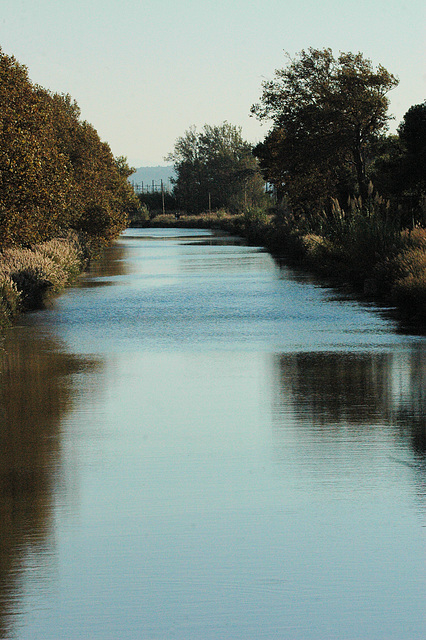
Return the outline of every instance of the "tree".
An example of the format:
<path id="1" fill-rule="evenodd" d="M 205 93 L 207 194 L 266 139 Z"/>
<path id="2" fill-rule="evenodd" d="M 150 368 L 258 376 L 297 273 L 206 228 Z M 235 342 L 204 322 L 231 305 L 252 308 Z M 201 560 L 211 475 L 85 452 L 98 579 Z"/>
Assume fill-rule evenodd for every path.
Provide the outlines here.
<path id="1" fill-rule="evenodd" d="M 410 108 L 404 116 L 403 121 L 398 128 L 398 132 L 405 154 L 405 174 L 407 182 L 407 187 L 413 189 L 418 195 L 426 193 L 426 101 L 421 104 L 415 105 Z"/>
<path id="2" fill-rule="evenodd" d="M 97 132 L 92 125 L 80 119 L 80 109 L 69 95 L 48 94 L 52 105 L 53 120 L 56 132 L 56 143 L 61 153 L 67 158 L 69 169 L 69 178 L 73 187 L 67 205 L 67 225 L 76 230 L 85 232 L 107 242 L 114 238 L 126 225 L 128 213 L 138 206 L 137 199 L 127 179 L 134 170 L 128 166 L 125 156 L 114 158 L 108 144 L 101 141 Z"/>
<path id="3" fill-rule="evenodd" d="M 0 51 L 0 248 L 13 244 L 30 245 L 52 237 L 71 227 L 97 237 L 102 242 L 109 242 L 127 225 L 127 212 L 139 204 L 127 179 L 132 172 L 124 157 L 114 158 L 108 145 L 101 141 L 95 129 L 88 123 L 80 120 L 80 110 L 70 96 L 54 94 L 30 82 L 26 67 L 18 63 L 15 58 L 6 55 Z"/>
<path id="4" fill-rule="evenodd" d="M 290 203 L 295 211 L 315 213 L 324 209 L 331 198 L 345 199 L 354 193 L 366 201 L 368 188 L 367 153 L 369 146 L 386 127 L 389 118 L 387 114 L 388 102 L 386 95 L 397 83 L 396 78 L 380 65 L 375 70 L 370 60 L 364 58 L 361 53 L 341 53 L 336 60 L 331 49 L 303 49 L 293 60 L 289 55 L 287 67 L 276 71 L 275 79 L 263 83 L 263 92 L 259 103 L 254 105 L 251 111 L 261 120 L 270 119 L 274 125 L 264 141 L 255 149 L 266 179 L 287 195 Z"/>
<path id="5" fill-rule="evenodd" d="M 205 125 L 200 133 L 192 126 L 184 135 L 176 140 L 174 151 L 165 159 L 174 163 L 177 176 L 174 180 L 174 194 L 180 207 L 185 210 L 194 213 L 225 207 L 235 210 L 241 209 L 244 205 L 258 205 L 264 196 L 264 183 L 261 176 L 256 158 L 252 155 L 252 146 L 243 140 L 240 128 L 225 122 L 217 126 Z"/>
<path id="6" fill-rule="evenodd" d="M 67 159 L 57 148 L 55 142 L 55 132 L 52 122 L 52 113 L 44 91 L 39 87 L 34 87 L 29 80 L 26 67 L 18 63 L 14 57 L 7 56 L 0 51 L 0 246 L 13 243 L 26 244 L 40 241 L 52 236 L 60 227 L 65 210 L 69 189 Z"/>
<path id="7" fill-rule="evenodd" d="M 402 158 L 404 154 L 403 146 L 398 135 L 393 134 L 383 136 L 375 143 L 372 149 L 373 160 L 371 166 L 371 178 L 374 186 L 381 195 L 388 199 L 392 197 L 400 197 L 404 191 L 406 185 L 405 178 L 402 171 Z"/>
<path id="8" fill-rule="evenodd" d="M 406 113 L 398 129 L 398 135 L 388 136 L 380 140 L 376 150 L 376 155 L 373 166 L 373 182 L 382 195 L 396 202 L 400 211 L 403 224 L 408 225 L 417 222 L 425 222 L 424 215 L 424 200 L 426 193 L 426 101 L 424 103 L 412 106 Z"/>

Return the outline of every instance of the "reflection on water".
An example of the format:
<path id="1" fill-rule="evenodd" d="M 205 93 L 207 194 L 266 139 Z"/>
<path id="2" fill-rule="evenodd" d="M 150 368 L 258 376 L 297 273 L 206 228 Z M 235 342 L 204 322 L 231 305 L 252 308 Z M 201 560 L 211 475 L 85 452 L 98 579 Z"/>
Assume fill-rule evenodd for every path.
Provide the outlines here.
<path id="1" fill-rule="evenodd" d="M 324 460 L 334 468 L 340 464 L 333 456 L 345 449 L 353 456 L 352 465 L 357 468 L 363 455 L 372 456 L 379 441 L 386 464 L 405 465 L 415 470 L 419 499 L 423 503 L 421 508 L 426 509 L 426 373 L 424 349 L 417 344 L 413 349 L 403 354 L 381 353 L 301 353 L 276 355 L 278 383 L 275 387 L 274 409 L 277 440 L 284 447 L 287 439 L 280 438 L 280 428 L 288 426 L 281 419 L 291 408 L 297 418 L 301 443 L 315 448 L 314 456 L 318 457 L 318 446 L 325 452 Z M 347 473 L 351 465 L 345 459 L 343 472 Z M 312 463 L 312 453 L 304 456 L 308 465 Z M 370 473 L 374 473 L 374 465 L 370 465 Z M 353 449 L 347 443 L 356 443 Z M 386 441 L 392 442 L 387 446 L 383 446 Z"/>
<path id="2" fill-rule="evenodd" d="M 0 364 L 0 637 L 22 640 L 126 639 L 233 640 L 422 640 L 426 637 L 424 619 L 425 432 L 425 340 L 397 335 L 394 324 L 359 304 L 342 302 L 303 274 L 279 267 L 266 252 L 200 231 L 130 230 L 50 309 L 28 316 L 7 333 Z"/>
<path id="3" fill-rule="evenodd" d="M 390 353 L 323 353 L 283 354 L 278 359 L 280 382 L 279 387 L 281 394 L 278 402 L 287 406 L 289 402 L 293 404 L 298 415 L 321 431 L 323 427 L 338 429 L 357 428 L 370 429 L 375 424 L 398 424 L 398 432 L 413 446 L 413 451 L 420 459 L 426 456 L 424 437 L 426 430 L 426 363 L 423 349 L 418 346 L 403 355 L 396 356 Z"/>
<path id="4" fill-rule="evenodd" d="M 107 252 L 102 253 L 99 258 L 90 265 L 90 269 L 82 279 L 85 289 L 92 286 L 97 287 L 110 283 L 110 279 L 125 275 L 127 271 L 127 266 L 124 260 L 125 254 L 125 248 L 121 245 L 117 243 L 108 248 Z"/>
<path id="5" fill-rule="evenodd" d="M 426 361 L 424 350 L 420 348 L 415 348 L 410 352 L 408 367 L 399 367 L 399 374 L 394 382 L 398 394 L 397 411 L 398 422 L 407 427 L 408 434 L 415 454 L 425 462 L 426 454 Z"/>
<path id="6" fill-rule="evenodd" d="M 20 607 L 17 602 L 25 572 L 36 570 L 43 558 L 53 553 L 53 512 L 56 484 L 61 465 L 61 438 L 60 425 L 62 419 L 73 403 L 73 376 L 93 366 L 93 362 L 72 355 L 63 351 L 55 339 L 27 329 L 17 327 L 7 331 L 0 352 L 0 591 L 0 638 L 7 637 L 10 630 L 10 617 Z"/>

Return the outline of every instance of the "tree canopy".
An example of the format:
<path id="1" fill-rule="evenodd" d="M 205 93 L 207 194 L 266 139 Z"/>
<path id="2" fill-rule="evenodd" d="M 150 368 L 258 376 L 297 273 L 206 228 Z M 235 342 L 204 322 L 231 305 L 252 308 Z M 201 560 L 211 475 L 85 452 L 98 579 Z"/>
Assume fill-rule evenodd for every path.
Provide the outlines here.
<path id="1" fill-rule="evenodd" d="M 316 212 L 325 209 L 332 198 L 347 199 L 348 195 L 357 195 L 366 200 L 368 184 L 368 147 L 386 128 L 389 119 L 387 93 L 397 85 L 397 79 L 380 65 L 376 68 L 360 53 L 342 53 L 336 58 L 330 49 L 309 49 L 300 52 L 295 58 L 288 57 L 287 67 L 276 71 L 274 79 L 264 83 L 260 102 L 252 106 L 252 113 L 262 120 L 272 120 L 272 128 L 264 142 L 258 145 L 255 150 L 266 179 L 274 184 L 282 195 L 286 195 L 294 211 Z"/>
<path id="2" fill-rule="evenodd" d="M 406 178 L 408 187 L 414 190 L 419 194 L 426 194 L 426 101 L 421 104 L 413 105 L 404 116 L 403 121 L 398 128 L 398 132 L 404 152 L 404 174 Z"/>
<path id="3" fill-rule="evenodd" d="M 397 135 L 383 136 L 374 147 L 375 155 L 372 166 L 372 177 L 374 184 L 382 195 L 396 204 L 403 224 L 425 223 L 426 210 L 426 101 L 421 104 L 414 105 L 406 112 L 397 130 Z"/>
<path id="4" fill-rule="evenodd" d="M 235 211 L 245 205 L 257 205 L 264 196 L 264 185 L 256 158 L 252 155 L 252 146 L 242 138 L 241 128 L 224 122 L 220 125 L 213 126 L 205 124 L 200 133 L 192 126 L 183 136 L 178 138 L 173 151 L 166 159 L 174 163 L 177 176 L 173 181 L 175 195 L 179 206 L 184 210 L 194 213 L 225 207 Z"/>
<path id="5" fill-rule="evenodd" d="M 0 247 L 12 244 L 29 245 L 50 238 L 68 228 L 86 232 L 104 241 L 108 241 L 119 233 L 126 225 L 128 209 L 138 204 L 127 178 L 130 170 L 123 158 L 115 159 L 108 145 L 100 140 L 96 130 L 88 123 L 80 120 L 80 111 L 76 103 L 67 95 L 53 94 L 29 81 L 26 67 L 17 62 L 15 58 L 6 55 L 0 50 Z"/>

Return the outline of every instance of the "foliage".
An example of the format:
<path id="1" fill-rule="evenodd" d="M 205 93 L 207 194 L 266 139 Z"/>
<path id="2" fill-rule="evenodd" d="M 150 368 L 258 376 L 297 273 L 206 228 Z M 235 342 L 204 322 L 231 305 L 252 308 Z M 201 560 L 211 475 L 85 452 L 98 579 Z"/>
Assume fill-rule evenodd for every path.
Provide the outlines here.
<path id="1" fill-rule="evenodd" d="M 20 293 L 17 288 L 15 283 L 8 277 L 0 277 L 0 327 L 6 324 L 9 319 L 13 317 L 18 313 L 20 304 Z"/>
<path id="2" fill-rule="evenodd" d="M 373 180 L 382 193 L 399 205 L 402 216 L 402 220 L 405 225 L 412 225 L 426 222 L 426 209 L 425 205 L 426 191 L 426 101 L 424 103 L 412 106 L 404 116 L 403 120 L 399 127 L 397 136 L 390 136 L 379 141 L 373 166 Z"/>
<path id="3" fill-rule="evenodd" d="M 261 119 L 272 119 L 273 126 L 265 141 L 256 147 L 255 152 L 259 158 L 265 178 L 276 186 L 279 193 L 286 194 L 293 210 L 300 214 L 316 214 L 328 206 L 331 196 L 345 202 L 350 194 L 360 196 L 363 203 L 367 200 L 368 179 L 367 172 L 369 144 L 386 128 L 388 101 L 386 95 L 397 83 L 396 78 L 380 65 L 375 70 L 370 60 L 364 58 L 361 53 L 341 53 L 336 59 L 330 49 L 315 49 L 302 50 L 294 60 L 288 56 L 288 65 L 276 72 L 275 80 L 264 82 L 260 103 L 253 105 L 252 112 Z"/>
<path id="4" fill-rule="evenodd" d="M 404 116 L 403 121 L 399 126 L 398 133 L 406 153 L 407 173 L 407 178 L 411 185 L 425 193 L 426 191 L 426 101 L 421 104 L 415 105 L 410 108 Z"/>
<path id="5" fill-rule="evenodd" d="M 400 307 L 406 311 L 414 311 L 426 320 L 426 231 L 423 229 L 414 229 L 411 233 L 406 235 L 404 248 L 392 261 L 393 272 L 394 274 L 392 291 L 394 300 Z"/>
<path id="6" fill-rule="evenodd" d="M 139 193 L 137 196 L 141 207 L 146 207 L 153 214 L 158 213 L 163 211 L 163 203 L 165 211 L 171 211 L 177 209 L 176 199 L 172 193 L 168 192 L 154 191 L 155 192 Z M 135 217 L 140 216 L 136 210 Z"/>
<path id="7" fill-rule="evenodd" d="M 129 220 L 131 225 L 137 225 L 141 224 L 143 225 L 149 222 L 151 217 L 149 210 L 146 204 L 142 204 L 137 211 L 129 216 Z"/>
<path id="8" fill-rule="evenodd" d="M 12 247 L 3 250 L 0 254 L 0 311 L 7 316 L 13 316 L 19 310 L 31 309 L 42 306 L 47 292 L 58 292 L 74 280 L 80 272 L 83 259 L 83 251 L 75 233 L 71 233 L 65 238 L 56 238 L 34 246 L 32 248 Z"/>
<path id="9" fill-rule="evenodd" d="M 192 213 L 215 210 L 224 207 L 237 211 L 245 205 L 259 205 L 264 198 L 264 184 L 259 171 L 258 164 L 252 153 L 252 146 L 242 139 L 241 128 L 225 122 L 217 126 L 205 125 L 200 133 L 192 126 L 185 134 L 176 141 L 174 151 L 165 159 L 174 163 L 177 176 L 174 180 L 174 193 L 179 208 Z"/>
<path id="10" fill-rule="evenodd" d="M 82 231 L 108 242 L 119 234 L 126 225 L 128 213 L 138 208 L 138 202 L 126 178 L 134 171 L 128 167 L 125 157 L 114 158 L 108 145 L 100 140 L 96 131 L 87 121 L 81 122 L 79 108 L 69 95 L 61 96 L 57 94 L 47 97 L 52 103 L 56 128 L 58 148 L 68 159 L 71 180 L 73 188 L 68 202 L 67 213 L 67 222 L 70 227 L 78 231 Z"/>
<path id="11" fill-rule="evenodd" d="M 66 158 L 55 145 L 55 133 L 49 108 L 45 100 L 45 94 L 37 87 L 33 87 L 28 78 L 26 68 L 13 59 L 6 56 L 0 51 L 0 101 L 1 105 L 0 120 L 0 220 L 1 243 L 4 246 L 12 243 L 25 244 L 40 241 L 51 236 L 56 232 L 66 208 L 66 202 L 70 188 Z"/>
<path id="12" fill-rule="evenodd" d="M 80 110 L 70 97 L 51 93 L 31 83 L 25 66 L 18 63 L 15 58 L 6 55 L 0 50 L 0 203 L 0 248 L 15 245 L 28 246 L 51 238 L 68 228 L 86 232 L 104 242 L 110 241 L 126 226 L 127 210 L 139 206 L 127 179 L 132 171 L 122 157 L 115 159 L 108 145 L 102 142 L 94 128 L 89 123 L 80 121 Z"/>
<path id="13" fill-rule="evenodd" d="M 360 199 L 350 200 L 347 210 L 343 210 L 336 200 L 333 204 L 333 217 L 336 223 L 331 230 L 329 220 L 326 225 L 329 231 L 326 235 L 340 249 L 344 263 L 355 274 L 355 279 L 362 283 L 365 279 L 373 277 L 377 264 L 381 261 L 394 255 L 400 250 L 402 243 L 397 216 L 390 210 L 389 203 L 385 201 L 378 195 L 373 196 L 371 184 L 370 186 L 371 193 L 366 204 L 367 210 L 367 215 L 361 205 Z"/>

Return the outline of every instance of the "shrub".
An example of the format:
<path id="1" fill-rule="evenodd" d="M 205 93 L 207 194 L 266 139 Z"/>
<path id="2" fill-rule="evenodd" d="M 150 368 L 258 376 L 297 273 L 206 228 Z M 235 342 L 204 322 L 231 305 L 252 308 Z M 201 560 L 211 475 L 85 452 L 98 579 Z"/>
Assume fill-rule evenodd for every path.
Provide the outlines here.
<path id="1" fill-rule="evenodd" d="M 0 300 L 2 309 L 8 316 L 13 316 L 19 308 L 22 310 L 38 308 L 42 306 L 47 292 L 58 292 L 75 279 L 81 269 L 82 263 L 82 254 L 76 235 L 71 235 L 67 238 L 53 239 L 36 246 L 32 249 L 15 247 L 6 249 L 0 254 Z"/>
<path id="2" fill-rule="evenodd" d="M 70 234 L 65 238 L 55 238 L 37 246 L 36 252 L 43 256 L 52 260 L 57 264 L 65 277 L 65 282 L 59 283 L 59 287 L 64 286 L 76 278 L 81 270 L 83 259 L 82 251 L 76 234 Z"/>
<path id="3" fill-rule="evenodd" d="M 393 288 L 393 298 L 398 307 L 409 314 L 417 313 L 426 319 L 426 270 L 422 273 L 418 274 L 410 274 L 396 282 Z"/>
<path id="4" fill-rule="evenodd" d="M 418 248 L 422 248 L 426 251 L 426 229 L 418 227 L 412 229 L 404 230 L 401 234 L 402 241 L 405 246 L 409 247 Z"/>
<path id="5" fill-rule="evenodd" d="M 58 290 L 65 282 L 65 274 L 55 262 L 49 257 L 38 252 L 27 249 L 22 249 L 15 248 L 5 250 L 2 255 L 2 267 L 0 273 L 3 276 L 7 276 L 15 285 L 17 289 L 21 294 L 21 304 L 24 309 L 34 308 L 38 308 L 42 305 L 45 294 L 49 289 Z"/>
<path id="6" fill-rule="evenodd" d="M 151 218 L 150 213 L 148 206 L 144 203 L 139 206 L 132 211 L 129 216 L 129 223 L 134 225 L 138 225 L 142 224 L 143 225 L 149 222 Z"/>

